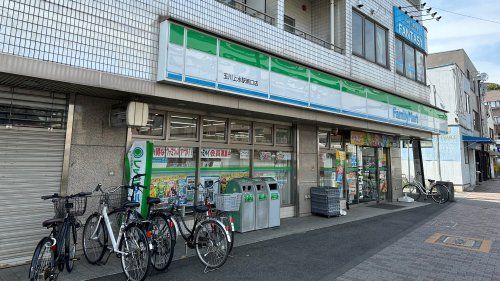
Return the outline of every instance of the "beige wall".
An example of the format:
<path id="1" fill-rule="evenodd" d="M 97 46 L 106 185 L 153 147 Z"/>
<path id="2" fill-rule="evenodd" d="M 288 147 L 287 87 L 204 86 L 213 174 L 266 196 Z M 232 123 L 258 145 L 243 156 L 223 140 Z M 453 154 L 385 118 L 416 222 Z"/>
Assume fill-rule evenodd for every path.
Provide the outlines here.
<path id="1" fill-rule="evenodd" d="M 297 127 L 299 139 L 298 145 L 297 182 L 297 198 L 299 214 L 297 215 L 301 216 L 310 214 L 310 188 L 318 185 L 318 153 L 317 134 L 316 127 L 311 125 L 299 125 Z"/>

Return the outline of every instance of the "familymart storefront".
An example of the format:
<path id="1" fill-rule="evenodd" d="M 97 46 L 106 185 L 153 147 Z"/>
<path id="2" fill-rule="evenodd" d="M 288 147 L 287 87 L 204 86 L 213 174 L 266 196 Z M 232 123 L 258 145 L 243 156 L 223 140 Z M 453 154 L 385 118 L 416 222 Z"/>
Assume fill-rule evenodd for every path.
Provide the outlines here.
<path id="1" fill-rule="evenodd" d="M 281 112 L 262 112 L 258 106 L 251 109 L 240 108 L 248 114 L 236 114 L 234 108 L 226 114 L 223 109 L 197 111 L 188 107 L 182 109 L 159 104 L 150 104 L 149 126 L 133 129 L 133 139 L 146 139 L 154 142 L 154 152 L 151 183 L 155 194 L 160 197 L 170 197 L 173 189 L 185 195 L 187 201 L 194 201 L 193 192 L 188 187 L 194 184 L 207 184 L 219 181 L 218 192 L 222 192 L 230 179 L 240 177 L 270 176 L 278 180 L 281 190 L 282 216 L 293 215 L 294 211 L 292 205 L 303 204 L 305 200 L 301 188 L 312 185 L 341 186 L 345 191 L 345 197 L 353 203 L 375 200 L 386 200 L 390 183 L 389 176 L 390 148 L 397 149 L 398 134 L 394 127 L 403 128 L 409 135 L 415 130 L 426 134 L 439 133 L 447 128 L 446 114 L 440 110 L 346 79 L 265 53 L 175 22 L 165 20 L 160 25 L 160 42 L 157 82 L 211 92 L 215 101 L 218 96 L 231 96 L 280 105 Z M 312 142 L 305 142 L 299 150 L 297 143 L 300 138 L 299 127 L 317 120 L 297 120 L 285 112 L 294 108 L 299 108 L 355 120 L 364 120 L 378 125 L 379 132 L 386 128 L 392 128 L 392 135 L 369 134 L 362 128 L 343 126 L 341 131 L 345 132 L 339 148 L 334 146 L 334 139 L 328 139 L 328 147 L 324 146 L 320 128 L 316 130 L 317 124 L 313 124 Z M 318 162 L 310 172 L 318 175 L 318 181 L 302 180 L 297 171 L 309 164 L 309 155 L 302 155 L 305 150 L 315 152 Z M 328 169 L 335 172 L 334 180 L 322 178 Z M 339 128 L 332 118 L 330 129 Z M 327 160 L 337 165 L 324 166 Z M 197 103 L 195 98 L 188 101 L 192 105 Z"/>

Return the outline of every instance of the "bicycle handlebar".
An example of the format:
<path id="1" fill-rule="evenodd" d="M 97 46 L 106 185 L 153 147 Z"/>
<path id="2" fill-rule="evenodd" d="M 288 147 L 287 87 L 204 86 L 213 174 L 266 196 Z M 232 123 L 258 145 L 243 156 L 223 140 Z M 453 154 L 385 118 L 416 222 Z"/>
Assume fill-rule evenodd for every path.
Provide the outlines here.
<path id="1" fill-rule="evenodd" d="M 67 198 L 82 197 L 89 196 L 93 193 L 89 192 L 78 192 L 80 193 L 73 194 L 66 196 L 62 196 L 57 193 L 50 195 L 41 196 L 41 199 L 45 200 L 52 199 L 63 198 Z"/>

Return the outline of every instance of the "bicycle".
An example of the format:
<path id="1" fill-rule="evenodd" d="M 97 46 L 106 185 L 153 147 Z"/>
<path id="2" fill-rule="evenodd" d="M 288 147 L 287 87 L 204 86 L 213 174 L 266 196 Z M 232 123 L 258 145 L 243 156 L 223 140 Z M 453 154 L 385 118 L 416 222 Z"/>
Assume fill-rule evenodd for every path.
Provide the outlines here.
<path id="1" fill-rule="evenodd" d="M 231 253 L 233 248 L 234 242 L 234 218 L 227 213 L 228 210 L 224 210 L 223 206 L 219 206 L 216 204 L 214 208 L 210 202 L 209 197 L 210 199 L 210 191 L 213 195 L 212 198 L 216 199 L 215 196 L 222 196 L 219 194 L 214 194 L 213 189 L 215 184 L 222 182 L 220 180 L 216 180 L 209 186 L 205 186 L 205 187 L 201 184 L 198 185 L 198 191 L 201 188 L 205 191 L 203 192 L 204 196 L 204 201 L 203 199 L 204 204 L 208 209 L 207 213 L 207 217 L 216 219 L 222 222 L 230 236 L 229 249 L 229 253 Z M 235 209 L 230 211 L 236 211 Z"/>
<path id="2" fill-rule="evenodd" d="M 206 205 L 194 205 L 193 210 L 194 222 L 192 228 L 188 227 L 184 218 L 177 199 L 168 210 L 170 217 L 169 221 L 174 225 L 175 233 L 179 232 L 185 241 L 187 247 L 195 250 L 200 261 L 205 267 L 205 272 L 211 271 L 221 267 L 226 262 L 229 255 L 229 243 L 231 243 L 231 238 L 223 223 L 216 219 L 208 217 L 206 214 L 209 209 Z M 178 194 L 174 193 L 175 197 L 179 198 Z"/>
<path id="3" fill-rule="evenodd" d="M 48 228 L 52 228 L 51 233 L 46 237 L 42 238 L 35 249 L 32 259 L 29 274 L 30 281 L 39 280 L 57 280 L 59 273 L 66 268 L 67 272 L 72 272 L 76 260 L 77 230 L 81 224 L 76 217 L 81 216 L 86 212 L 87 198 L 91 193 L 80 192 L 80 193 L 67 196 L 61 196 L 56 193 L 52 195 L 42 196 L 41 199 L 46 200 L 52 199 L 54 205 L 55 217 L 42 222 L 42 226 Z"/>
<path id="4" fill-rule="evenodd" d="M 122 206 L 127 216 L 121 221 L 117 237 L 115 237 L 108 214 L 108 208 L 110 204 L 110 195 L 121 189 L 128 189 L 128 186 L 119 186 L 106 191 L 102 190 L 102 185 L 98 184 L 94 191 L 96 192 L 100 191 L 101 195 L 99 202 L 99 211 L 89 216 L 85 224 L 82 238 L 83 250 L 85 257 L 90 264 L 98 264 L 102 259 L 106 250 L 110 250 L 110 256 L 114 252 L 121 261 L 123 271 L 128 280 L 137 281 L 141 281 L 145 279 L 149 273 L 150 265 L 150 250 L 152 247 L 147 237 L 152 233 L 146 233 L 144 224 L 130 219 L 133 214 L 134 209 L 140 206 L 140 203 L 132 201 L 126 201 Z M 107 246 L 109 238 L 111 241 L 112 247 Z"/>
<path id="5" fill-rule="evenodd" d="M 145 218 L 138 212 L 135 209 L 128 219 L 137 221 L 139 223 L 143 223 L 148 233 L 151 233 L 148 238 L 153 247 L 151 251 L 151 264 L 154 269 L 160 271 L 166 270 L 169 266 L 173 258 L 175 243 L 176 242 L 173 227 L 169 222 L 170 218 L 159 206 L 161 202 L 160 198 L 150 197 L 146 199 L 148 206 L 148 212 Z M 140 185 L 138 179 L 146 175 L 144 174 L 137 174 L 131 179 L 132 185 L 126 187 L 132 191 L 130 198 L 134 198 L 137 191 L 146 187 Z M 126 209 L 122 208 L 117 208 L 108 213 L 108 217 L 117 216 L 116 222 L 120 222 L 126 218 Z"/>
<path id="6" fill-rule="evenodd" d="M 434 180 L 428 179 L 430 185 L 428 189 L 422 185 L 419 181 L 413 180 L 409 182 L 408 181 L 404 184 L 403 189 L 403 193 L 412 198 L 416 201 L 423 195 L 425 196 L 425 200 L 430 196 L 436 203 L 441 204 L 446 203 L 449 199 L 449 190 L 447 186 L 438 183 Z"/>

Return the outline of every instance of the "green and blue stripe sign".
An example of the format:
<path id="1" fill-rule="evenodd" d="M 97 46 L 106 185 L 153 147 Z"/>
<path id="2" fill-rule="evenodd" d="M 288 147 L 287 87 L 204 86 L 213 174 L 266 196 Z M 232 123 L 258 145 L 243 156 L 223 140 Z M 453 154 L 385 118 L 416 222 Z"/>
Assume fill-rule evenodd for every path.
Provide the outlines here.
<path id="1" fill-rule="evenodd" d="M 351 81 L 255 50 L 169 21 L 165 21 L 160 24 L 160 42 L 158 72 L 158 81 L 177 82 L 209 88 L 214 88 L 224 92 L 323 111 L 403 126 L 438 133 L 447 133 L 447 117 L 445 112 Z"/>

